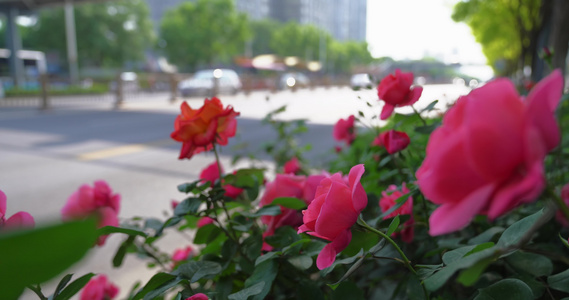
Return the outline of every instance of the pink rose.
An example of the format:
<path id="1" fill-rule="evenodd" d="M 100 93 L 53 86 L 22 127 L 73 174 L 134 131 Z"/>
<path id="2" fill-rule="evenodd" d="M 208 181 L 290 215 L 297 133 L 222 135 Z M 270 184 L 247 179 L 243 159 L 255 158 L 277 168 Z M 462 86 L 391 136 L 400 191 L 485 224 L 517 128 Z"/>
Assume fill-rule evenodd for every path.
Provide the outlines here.
<path id="1" fill-rule="evenodd" d="M 173 255 L 172 256 L 172 261 L 176 263 L 177 262 L 183 261 L 188 259 L 193 250 L 189 245 L 188 247 L 175 250 Z"/>
<path id="2" fill-rule="evenodd" d="M 196 294 L 190 297 L 185 299 L 186 300 L 206 300 L 210 299 L 206 295 L 202 293 L 197 293 L 199 294 Z"/>
<path id="3" fill-rule="evenodd" d="M 414 78 L 413 73 L 402 73 L 398 68 L 393 75 L 391 74 L 382 79 L 377 88 L 378 92 L 378 97 L 385 102 L 380 116 L 381 120 L 384 120 L 391 116 L 395 108 L 414 104 L 420 97 L 422 93 L 422 87 L 411 87 Z"/>
<path id="4" fill-rule="evenodd" d="M 175 210 L 177 206 L 178 206 L 180 202 L 176 200 L 171 200 L 171 206 L 172 210 Z"/>
<path id="5" fill-rule="evenodd" d="M 360 164 L 353 167 L 350 171 L 348 177 L 349 182 L 347 184 L 339 173 L 333 175 L 322 180 L 317 188 L 315 198 L 310 204 L 307 209 L 303 211 L 303 218 L 304 224 L 299 227 L 298 233 L 305 232 L 312 235 L 332 242 L 324 247 L 318 256 L 316 264 L 319 269 L 323 269 L 329 267 L 335 260 L 336 255 L 347 247 L 351 240 L 351 226 L 355 224 L 360 213 L 367 206 L 367 196 L 360 182 L 361 177 L 365 171 L 364 166 Z"/>
<path id="6" fill-rule="evenodd" d="M 534 87 L 526 100 L 519 96 L 513 84 L 508 79 L 498 79 L 487 84 L 460 98 L 444 117 L 442 125 L 431 134 L 426 151 L 426 158 L 417 173 L 418 184 L 425 197 L 439 206 L 430 217 L 430 235 L 439 235 L 462 229 L 469 223 L 476 214 L 485 213 L 491 221 L 523 203 L 532 202 L 539 196 L 545 185 L 543 162 L 547 153 L 557 146 L 560 140 L 560 132 L 554 116 L 554 111 L 560 99 L 563 85 L 563 77 L 557 69 Z"/>
<path id="7" fill-rule="evenodd" d="M 281 197 L 289 197 L 302 198 L 304 193 L 304 183 L 305 177 L 288 174 L 277 174 L 275 180 L 272 182 L 267 183 L 264 193 L 260 201 L 260 207 L 271 204 L 274 199 Z M 281 214 L 274 216 L 261 216 L 261 220 L 267 227 L 266 231 L 264 232 L 263 237 L 272 236 L 277 228 L 284 226 L 298 227 L 302 222 L 302 216 L 299 211 L 281 206 Z M 265 243 L 264 242 L 263 249 L 268 251 L 273 250 L 271 246 Z"/>
<path id="8" fill-rule="evenodd" d="M 197 223 L 197 227 L 200 228 L 206 225 L 211 224 L 214 222 L 214 219 L 210 218 L 211 217 L 204 216 L 199 219 Z"/>
<path id="9" fill-rule="evenodd" d="M 373 140 L 371 145 L 373 146 L 377 146 L 379 147 L 383 146 L 383 136 L 382 138 L 383 133 L 379 135 Z"/>
<path id="10" fill-rule="evenodd" d="M 400 231 L 403 241 L 408 243 L 412 241 L 414 237 L 414 233 L 413 226 L 414 222 L 413 215 L 413 200 L 410 196 L 405 203 L 401 206 L 386 216 L 385 218 L 393 218 L 399 215 L 409 215 L 412 217 L 403 224 L 403 229 Z M 396 200 L 406 194 L 409 193 L 409 189 L 405 185 L 403 182 L 402 187 L 400 192 L 395 185 L 390 185 L 387 190 L 382 192 L 382 197 L 379 201 L 379 205 L 381 209 L 384 213 L 390 209 L 397 204 Z M 393 236 L 397 236 L 397 233 L 394 233 Z"/>
<path id="11" fill-rule="evenodd" d="M 561 191 L 561 198 L 565 204 L 565 205 L 569 206 L 569 183 L 568 183 L 563 186 L 563 187 Z M 561 211 L 559 210 L 556 214 L 556 220 L 560 223 L 565 227 L 569 227 L 569 222 Z"/>
<path id="12" fill-rule="evenodd" d="M 346 119 L 341 119 L 334 125 L 333 130 L 333 137 L 338 141 L 345 141 L 347 145 L 351 145 L 355 139 L 356 135 L 355 122 L 355 116 L 351 115 Z"/>
<path id="13" fill-rule="evenodd" d="M 298 158 L 294 157 L 293 158 L 285 163 L 283 169 L 284 167 L 284 172 L 285 174 L 289 173 L 296 174 L 301 170 L 301 167 Z"/>
<path id="14" fill-rule="evenodd" d="M 386 149 L 389 154 L 393 154 L 400 151 L 405 149 L 409 145 L 410 141 L 409 136 L 405 132 L 390 130 L 385 132 L 381 133 L 379 137 L 381 141 L 381 143 Z"/>
<path id="15" fill-rule="evenodd" d="M 34 219 L 29 213 L 25 212 L 18 212 L 11 216 L 10 218 L 6 219 L 7 203 L 7 198 L 4 192 L 0 190 L 0 230 L 7 229 L 13 229 L 29 227 L 34 227 L 35 223 Z"/>
<path id="16" fill-rule="evenodd" d="M 203 182 L 208 181 L 210 182 L 212 187 L 213 187 L 214 182 L 220 178 L 219 168 L 216 161 L 202 170 L 199 177 Z M 225 196 L 232 198 L 237 198 L 243 191 L 243 189 L 227 184 L 221 184 L 225 190 Z M 221 172 L 223 172 L 223 168 L 221 166 Z M 233 174 L 237 173 L 235 171 Z"/>
<path id="17" fill-rule="evenodd" d="M 111 226 L 119 226 L 118 214 L 120 207 L 120 194 L 113 194 L 111 189 L 104 180 L 94 181 L 94 187 L 84 184 L 68 198 L 67 202 L 61 211 L 63 220 L 80 219 L 93 214 L 97 215 L 99 219 L 98 227 Z M 100 246 L 105 243 L 107 236 L 100 236 L 97 244 Z"/>
<path id="18" fill-rule="evenodd" d="M 106 275 L 100 275 L 91 279 L 83 289 L 80 295 L 80 300 L 109 300 L 114 298 L 118 295 L 119 291 L 118 287 L 108 281 Z"/>

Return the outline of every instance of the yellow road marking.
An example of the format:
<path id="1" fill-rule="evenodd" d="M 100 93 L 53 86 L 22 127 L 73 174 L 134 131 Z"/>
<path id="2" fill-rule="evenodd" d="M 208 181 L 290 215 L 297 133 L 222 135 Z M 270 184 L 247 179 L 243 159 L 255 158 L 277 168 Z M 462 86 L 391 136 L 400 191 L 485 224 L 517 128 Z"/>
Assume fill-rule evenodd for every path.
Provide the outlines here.
<path id="1" fill-rule="evenodd" d="M 147 143 L 137 144 L 133 144 L 121 146 L 95 151 L 84 153 L 77 156 L 77 159 L 81 161 L 89 161 L 103 159 L 123 155 L 130 154 L 143 151 L 149 148 L 163 146 L 175 143 L 170 139 L 161 140 Z"/>

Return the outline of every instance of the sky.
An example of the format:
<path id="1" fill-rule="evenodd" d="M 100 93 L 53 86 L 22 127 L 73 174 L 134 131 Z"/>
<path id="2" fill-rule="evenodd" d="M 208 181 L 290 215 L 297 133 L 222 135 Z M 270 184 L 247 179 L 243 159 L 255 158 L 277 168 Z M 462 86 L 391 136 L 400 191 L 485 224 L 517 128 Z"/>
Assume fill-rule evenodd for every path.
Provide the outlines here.
<path id="1" fill-rule="evenodd" d="M 434 57 L 447 63 L 458 62 L 465 64 L 486 64 L 486 59 L 482 53 L 481 46 L 477 43 L 472 35 L 469 27 L 463 23 L 455 23 L 451 18 L 453 4 L 460 0 L 368 0 L 367 15 L 367 39 L 373 57 L 389 56 L 397 60 L 406 59 L 420 59 L 425 56 Z"/>

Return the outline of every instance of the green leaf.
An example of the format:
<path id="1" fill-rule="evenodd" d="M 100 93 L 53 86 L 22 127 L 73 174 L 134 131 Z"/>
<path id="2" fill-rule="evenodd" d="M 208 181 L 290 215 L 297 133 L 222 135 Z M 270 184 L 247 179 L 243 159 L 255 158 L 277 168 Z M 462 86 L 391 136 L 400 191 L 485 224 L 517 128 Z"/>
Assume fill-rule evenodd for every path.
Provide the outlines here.
<path id="1" fill-rule="evenodd" d="M 436 104 L 440 101 L 439 100 L 435 100 L 432 102 L 426 107 L 420 111 L 421 113 L 431 111 L 435 108 Z"/>
<path id="2" fill-rule="evenodd" d="M 143 299 L 146 300 L 154 300 L 171 289 L 177 286 L 183 280 L 180 278 L 176 277 L 176 278 L 169 280 L 150 291 L 145 295 Z M 134 299 L 138 299 L 140 298 L 136 298 Z"/>
<path id="3" fill-rule="evenodd" d="M 69 282 L 72 278 L 73 274 L 68 274 L 62 278 L 58 284 L 54 292 L 53 297 L 54 298 L 58 297 L 57 296 L 61 291 Z"/>
<path id="4" fill-rule="evenodd" d="M 74 296 L 77 293 L 84 287 L 95 274 L 93 273 L 88 273 L 75 280 L 71 283 L 57 295 L 55 293 L 54 295 L 54 299 L 52 300 L 67 300 Z"/>
<path id="5" fill-rule="evenodd" d="M 263 282 L 259 282 L 259 283 L 244 289 L 236 293 L 234 293 L 228 296 L 228 300 L 246 300 L 251 296 L 257 295 L 264 291 L 263 290 L 265 283 Z"/>
<path id="6" fill-rule="evenodd" d="M 298 269 L 303 271 L 306 270 L 312 266 L 313 262 L 312 258 L 310 256 L 306 255 L 300 255 L 298 256 L 292 257 L 288 259 L 289 263 L 290 263 Z"/>
<path id="7" fill-rule="evenodd" d="M 129 247 L 133 245 L 136 236 L 131 235 L 125 240 L 117 250 L 117 251 L 112 261 L 114 267 L 119 267 L 121 266 L 127 251 Z"/>
<path id="8" fill-rule="evenodd" d="M 569 248 L 569 244 L 568 240 L 564 239 L 559 233 L 559 237 L 562 243 L 565 247 Z"/>
<path id="9" fill-rule="evenodd" d="M 320 271 L 321 276 L 323 277 L 329 274 L 337 265 L 346 264 L 350 264 L 354 263 L 357 259 L 361 259 L 364 255 L 364 250 L 362 249 L 361 248 L 360 252 L 353 256 L 348 258 L 337 260 L 335 260 L 333 264 L 331 266 Z"/>
<path id="10" fill-rule="evenodd" d="M 44 282 L 56 276 L 81 259 L 95 244 L 97 238 L 96 229 L 97 221 L 91 218 L 83 221 L 76 221 L 50 226 L 26 230 L 9 231 L 0 233 L 0 280 L 0 289 L 3 295 L 16 295 L 22 291 L 25 286 Z"/>
<path id="11" fill-rule="evenodd" d="M 380 239 L 378 235 L 372 232 L 368 231 L 364 231 L 354 230 L 352 234 L 352 239 L 349 244 L 342 252 L 345 256 L 352 256 L 358 254 L 362 250 L 367 251 L 379 242 Z"/>
<path id="12" fill-rule="evenodd" d="M 356 286 L 356 284 L 350 281 L 346 281 L 341 283 L 334 291 L 330 299 L 333 300 L 344 300 L 348 299 L 353 300 L 365 300 L 364 292 Z"/>
<path id="13" fill-rule="evenodd" d="M 415 127 L 415 132 L 426 135 L 430 135 L 440 124 L 441 123 L 437 122 L 436 123 L 429 125 Z"/>
<path id="14" fill-rule="evenodd" d="M 491 241 L 495 235 L 504 232 L 505 229 L 502 227 L 492 227 L 475 237 L 470 239 L 468 242 L 468 244 L 472 245 L 485 243 Z"/>
<path id="15" fill-rule="evenodd" d="M 533 300 L 533 295 L 532 291 L 523 281 L 516 279 L 504 279 L 486 288 L 480 289 L 478 296 L 475 297 L 474 300 L 494 300 L 498 299 L 503 300 Z"/>
<path id="16" fill-rule="evenodd" d="M 569 293 L 569 269 L 554 275 L 549 276 L 547 279 L 548 284 L 550 288 L 568 293 Z"/>
<path id="17" fill-rule="evenodd" d="M 489 248 L 493 247 L 495 244 L 492 242 L 488 242 L 486 243 L 485 243 L 477 245 L 471 250 L 464 255 L 464 257 L 465 257 L 474 253 L 476 253 Z"/>
<path id="18" fill-rule="evenodd" d="M 223 270 L 220 264 L 216 262 L 208 261 L 191 261 L 181 265 L 175 270 L 171 274 L 179 277 L 185 279 L 190 280 L 190 283 L 193 283 L 207 276 L 219 274 Z"/>
<path id="19" fill-rule="evenodd" d="M 391 236 L 397 229 L 400 223 L 400 219 L 398 214 L 396 217 L 394 217 L 388 228 L 388 230 L 386 234 L 387 236 Z"/>
<path id="20" fill-rule="evenodd" d="M 462 271 L 456 280 L 465 286 L 471 286 L 478 281 L 481 275 L 487 267 L 493 260 L 491 259 L 485 259 L 478 262 L 473 266 Z"/>
<path id="21" fill-rule="evenodd" d="M 506 248 L 512 246 L 518 243 L 521 239 L 536 222 L 544 213 L 543 209 L 535 213 L 516 222 L 506 229 L 501 236 L 497 243 L 497 247 Z"/>
<path id="22" fill-rule="evenodd" d="M 297 210 L 306 208 L 307 206 L 305 202 L 304 201 L 297 198 L 289 197 L 278 197 L 280 198 L 275 198 L 271 204 L 276 205 L 281 205 L 285 207 Z"/>
<path id="23" fill-rule="evenodd" d="M 177 188 L 180 192 L 185 193 L 187 194 L 191 192 L 203 181 L 201 179 L 190 183 L 186 183 L 178 185 Z"/>
<path id="24" fill-rule="evenodd" d="M 553 269 L 553 265 L 550 259 L 542 255 L 521 251 L 516 251 L 504 259 L 508 262 L 512 267 L 518 271 L 526 273 L 532 275 L 536 277 L 547 276 L 551 275 Z"/>
<path id="25" fill-rule="evenodd" d="M 263 262 L 267 260 L 271 260 L 276 258 L 281 255 L 282 255 L 282 252 L 278 251 L 276 252 L 271 252 L 265 253 L 265 254 L 258 257 L 255 262 L 255 266 L 256 266 Z"/>
<path id="26" fill-rule="evenodd" d="M 418 275 L 413 274 L 409 274 L 405 288 L 405 291 L 407 296 L 409 300 L 425 300 L 425 293 L 422 286 L 420 281 L 417 276 Z"/>
<path id="27" fill-rule="evenodd" d="M 194 238 L 194 243 L 197 244 L 207 244 L 215 239 L 218 235 L 222 233 L 222 230 L 219 228 L 214 224 L 208 224 L 198 229 Z"/>
<path id="28" fill-rule="evenodd" d="M 281 210 L 280 206 L 276 205 L 266 205 L 268 206 L 264 206 L 258 210 L 259 211 L 253 213 L 247 212 L 241 212 L 242 215 L 247 217 L 251 217 L 270 216 L 275 216 L 281 214 Z"/>
<path id="29" fill-rule="evenodd" d="M 146 233 L 142 231 L 133 229 L 125 228 L 110 226 L 106 226 L 97 230 L 98 235 L 100 236 L 107 235 L 115 233 L 121 233 L 126 234 L 132 236 L 138 236 L 147 237 Z"/>
<path id="30" fill-rule="evenodd" d="M 264 283 L 263 287 L 261 292 L 254 295 L 253 300 L 260 300 L 264 299 L 266 295 L 270 292 L 272 284 L 278 273 L 279 265 L 276 260 L 268 260 L 256 266 L 254 271 L 252 275 L 245 281 L 245 287 L 248 288 L 254 286 L 259 283 Z"/>
<path id="31" fill-rule="evenodd" d="M 189 197 L 184 200 L 177 205 L 174 211 L 174 215 L 179 216 L 183 216 L 189 214 L 196 214 L 202 202 L 199 198 L 195 197 Z"/>
<path id="32" fill-rule="evenodd" d="M 134 299 L 140 299 L 147 295 L 148 293 L 157 289 L 161 287 L 166 286 L 173 284 L 172 287 L 182 281 L 182 279 L 175 276 L 171 274 L 165 273 L 158 273 L 153 276 L 141 290 L 132 297 Z"/>
<path id="33" fill-rule="evenodd" d="M 423 281 L 425 286 L 430 291 L 435 291 L 445 284 L 456 271 L 473 266 L 480 261 L 487 259 L 494 259 L 499 253 L 496 248 L 496 246 L 465 256 L 465 255 L 477 246 L 468 246 L 460 248 L 448 252 L 443 255 L 443 262 L 447 265 Z"/>

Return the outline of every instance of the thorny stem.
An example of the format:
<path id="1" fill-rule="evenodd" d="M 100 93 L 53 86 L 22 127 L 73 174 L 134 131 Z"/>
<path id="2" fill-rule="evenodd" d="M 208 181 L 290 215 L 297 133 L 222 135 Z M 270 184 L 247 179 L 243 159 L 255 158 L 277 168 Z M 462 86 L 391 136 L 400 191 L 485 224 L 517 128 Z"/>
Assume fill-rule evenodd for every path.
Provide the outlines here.
<path id="1" fill-rule="evenodd" d="M 357 221 L 357 224 L 370 231 L 375 233 L 389 242 L 396 250 L 399 253 L 403 260 L 402 260 L 404 264 L 413 274 L 418 274 L 415 270 L 411 265 L 409 260 L 401 249 L 389 236 L 382 232 L 368 225 L 360 216 Z"/>
<path id="2" fill-rule="evenodd" d="M 151 257 L 164 271 L 167 271 L 168 269 L 157 256 L 154 252 L 154 249 L 153 249 L 149 246 L 146 244 L 142 244 L 141 247 L 147 255 Z"/>
<path id="3" fill-rule="evenodd" d="M 218 153 L 217 148 L 215 143 L 213 143 L 213 151 L 215 155 L 217 165 L 219 174 L 220 181 L 221 179 L 223 174 L 222 173 L 222 169 Z M 228 220 L 230 220 L 230 216 L 224 202 L 222 200 L 221 204 L 221 208 L 222 207 L 225 213 Z"/>

